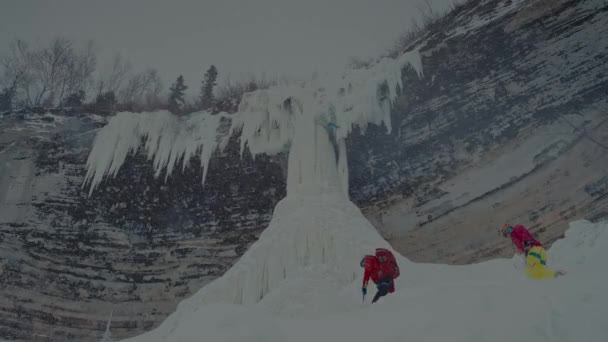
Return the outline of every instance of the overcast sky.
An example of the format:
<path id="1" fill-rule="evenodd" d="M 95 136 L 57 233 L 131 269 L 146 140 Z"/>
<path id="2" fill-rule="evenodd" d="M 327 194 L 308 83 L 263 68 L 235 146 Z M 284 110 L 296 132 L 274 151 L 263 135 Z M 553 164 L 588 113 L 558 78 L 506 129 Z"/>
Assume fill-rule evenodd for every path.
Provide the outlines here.
<path id="1" fill-rule="evenodd" d="M 241 78 L 248 73 L 297 77 L 306 77 L 317 71 L 341 70 L 350 56 L 376 56 L 382 53 L 410 23 L 411 19 L 417 17 L 421 0 L 164 0 L 0 0 L 0 53 L 4 53 L 9 42 L 17 37 L 30 42 L 44 43 L 54 36 L 61 35 L 80 42 L 93 39 L 99 49 L 100 62 L 107 61 L 117 52 L 130 59 L 137 69 L 158 68 L 166 84 L 173 82 L 177 75 L 183 74 L 188 84 L 197 88 L 206 68 L 211 64 L 216 64 L 222 80 L 228 75 L 233 79 Z M 444 9 L 451 0 L 432 0 L 433 6 Z"/>

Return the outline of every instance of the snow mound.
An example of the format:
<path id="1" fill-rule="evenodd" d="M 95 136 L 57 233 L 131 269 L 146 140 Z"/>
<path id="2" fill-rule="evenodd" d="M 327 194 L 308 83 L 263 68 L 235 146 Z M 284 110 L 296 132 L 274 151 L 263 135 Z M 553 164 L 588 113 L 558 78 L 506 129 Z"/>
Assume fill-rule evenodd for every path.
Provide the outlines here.
<path id="1" fill-rule="evenodd" d="M 366 252 L 373 252 L 375 247 L 391 248 L 364 218 L 358 208 L 338 192 L 321 194 L 289 196 L 277 204 L 273 218 L 269 226 L 260 237 L 230 270 L 179 305 L 179 309 L 164 322 L 160 330 L 164 337 L 169 338 L 168 332 L 174 330 L 184 318 L 192 316 L 202 307 L 231 304 L 249 307 L 257 307 L 266 312 L 279 315 L 311 317 L 331 311 L 350 310 L 357 307 L 360 300 L 353 298 L 352 291 L 338 293 L 343 289 L 349 287 L 360 275 L 359 261 Z"/>
<path id="2" fill-rule="evenodd" d="M 494 260 L 474 265 L 456 266 L 412 263 L 396 253 L 402 276 L 396 280 L 397 293 L 383 298 L 375 305 L 362 304 L 360 291 L 362 271 L 358 264 L 363 255 L 372 253 L 375 247 L 389 247 L 354 205 L 340 195 L 289 196 L 277 205 L 272 222 L 260 238 L 228 272 L 179 305 L 177 311 L 152 332 L 127 340 L 132 342 L 189 341 L 386 341 L 571 341 L 575 340 L 602 341 L 608 339 L 608 326 L 604 323 L 608 313 L 608 295 L 604 292 L 608 275 L 603 264 L 608 260 L 608 223 L 593 224 L 585 221 L 573 222 L 564 240 L 557 241 L 549 252 L 549 267 L 568 270 L 567 275 L 554 280 L 536 281 L 525 278 L 522 258 Z M 370 298 L 376 290 L 371 289 Z"/>

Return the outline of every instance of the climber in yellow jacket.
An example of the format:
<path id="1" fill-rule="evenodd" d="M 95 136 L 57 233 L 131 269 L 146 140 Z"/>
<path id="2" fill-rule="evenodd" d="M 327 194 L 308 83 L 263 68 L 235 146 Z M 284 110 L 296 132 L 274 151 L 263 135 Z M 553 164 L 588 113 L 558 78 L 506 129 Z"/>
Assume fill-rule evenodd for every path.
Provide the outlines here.
<path id="1" fill-rule="evenodd" d="M 547 257 L 546 252 L 541 242 L 536 239 L 523 225 L 519 225 L 513 226 L 509 224 L 505 224 L 501 229 L 500 232 L 503 237 L 510 237 L 514 246 L 519 253 L 525 254 L 526 260 L 526 272 L 527 276 L 533 279 L 550 279 L 566 273 L 562 271 L 553 271 L 546 267 L 546 263 Z"/>

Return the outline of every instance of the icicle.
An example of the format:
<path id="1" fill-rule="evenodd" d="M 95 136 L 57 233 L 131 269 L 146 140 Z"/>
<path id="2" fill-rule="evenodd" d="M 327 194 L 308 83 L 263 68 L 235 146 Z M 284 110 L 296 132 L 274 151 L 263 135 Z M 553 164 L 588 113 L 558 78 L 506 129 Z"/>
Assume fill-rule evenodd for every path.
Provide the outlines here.
<path id="1" fill-rule="evenodd" d="M 202 155 L 202 162 L 205 166 L 222 139 L 218 139 L 218 129 L 221 121 L 227 114 L 210 115 L 206 112 L 196 113 L 185 119 L 179 119 L 167 111 L 150 113 L 119 113 L 100 131 L 96 137 L 87 162 L 88 169 L 83 187 L 90 183 L 89 196 L 105 176 L 116 176 L 129 153 L 135 153 L 142 142 L 148 159 L 152 161 L 156 178 L 165 170 L 165 180 L 172 175 L 174 169 L 181 161 L 183 170 L 191 158 L 205 145 L 207 152 Z"/>
<path id="2" fill-rule="evenodd" d="M 113 309 L 111 312 L 110 318 L 108 320 L 106 327 L 106 329 L 102 338 L 101 342 L 112 342 L 110 327 L 111 325 L 113 313 Z"/>
<path id="3" fill-rule="evenodd" d="M 391 103 L 397 94 L 396 87 L 404 88 L 401 82 L 401 69 L 407 62 L 422 76 L 422 63 L 419 51 L 415 49 L 395 59 L 386 58 L 367 69 L 350 70 L 339 77 L 315 78 L 306 84 L 291 84 L 244 94 L 236 114 L 211 115 L 205 112 L 195 113 L 185 118 L 178 118 L 169 112 L 139 113 L 118 113 L 97 135 L 87 163 L 86 184 L 90 184 L 89 196 L 105 176 L 116 176 L 129 153 L 136 153 L 143 139 L 148 159 L 152 160 L 156 178 L 164 171 L 166 181 L 173 173 L 173 169 L 181 162 L 183 171 L 191 158 L 198 154 L 201 159 L 203 185 L 207 177 L 210 159 L 217 148 L 225 148 L 233 134 L 240 134 L 240 152 L 242 156 L 247 146 L 254 158 L 261 153 L 273 154 L 283 152 L 289 149 L 288 192 L 306 188 L 308 192 L 340 188 L 344 194 L 348 194 L 348 174 L 344 140 L 356 125 L 364 132 L 368 124 L 385 125 L 390 133 L 392 126 L 390 120 Z M 227 136 L 219 137 L 218 129 L 222 118 L 230 119 L 230 128 Z M 338 127 L 331 141 L 326 130 L 329 121 Z M 339 155 L 337 162 L 334 153 L 330 153 L 332 144 L 336 144 Z M 322 124 L 318 124 L 317 119 L 332 116 Z"/>
<path id="4" fill-rule="evenodd" d="M 346 144 L 344 139 L 341 139 L 339 143 L 339 149 L 340 157 L 338 163 L 338 170 L 344 197 L 349 199 L 349 175 L 348 164 L 346 156 L 347 156 Z"/>

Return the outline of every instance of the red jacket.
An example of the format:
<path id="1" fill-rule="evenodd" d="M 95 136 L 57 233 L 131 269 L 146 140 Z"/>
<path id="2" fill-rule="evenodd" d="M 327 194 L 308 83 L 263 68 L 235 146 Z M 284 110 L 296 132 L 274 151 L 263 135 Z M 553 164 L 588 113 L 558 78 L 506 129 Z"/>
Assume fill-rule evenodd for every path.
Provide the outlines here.
<path id="1" fill-rule="evenodd" d="M 389 278 L 391 283 L 389 291 L 391 294 L 395 291 L 393 278 L 394 272 L 393 268 L 390 264 L 386 263 L 381 263 L 378 258 L 372 255 L 367 255 L 365 259 L 363 285 L 363 287 L 367 287 L 370 278 L 376 284 L 383 280 L 388 280 Z"/>
<path id="2" fill-rule="evenodd" d="M 522 225 L 516 225 L 510 235 L 512 242 L 518 250 L 522 253 L 526 253 L 529 248 L 536 246 L 542 246 L 542 244 L 534 238 L 534 236 Z M 528 245 L 526 248 L 526 241 L 528 241 Z"/>

